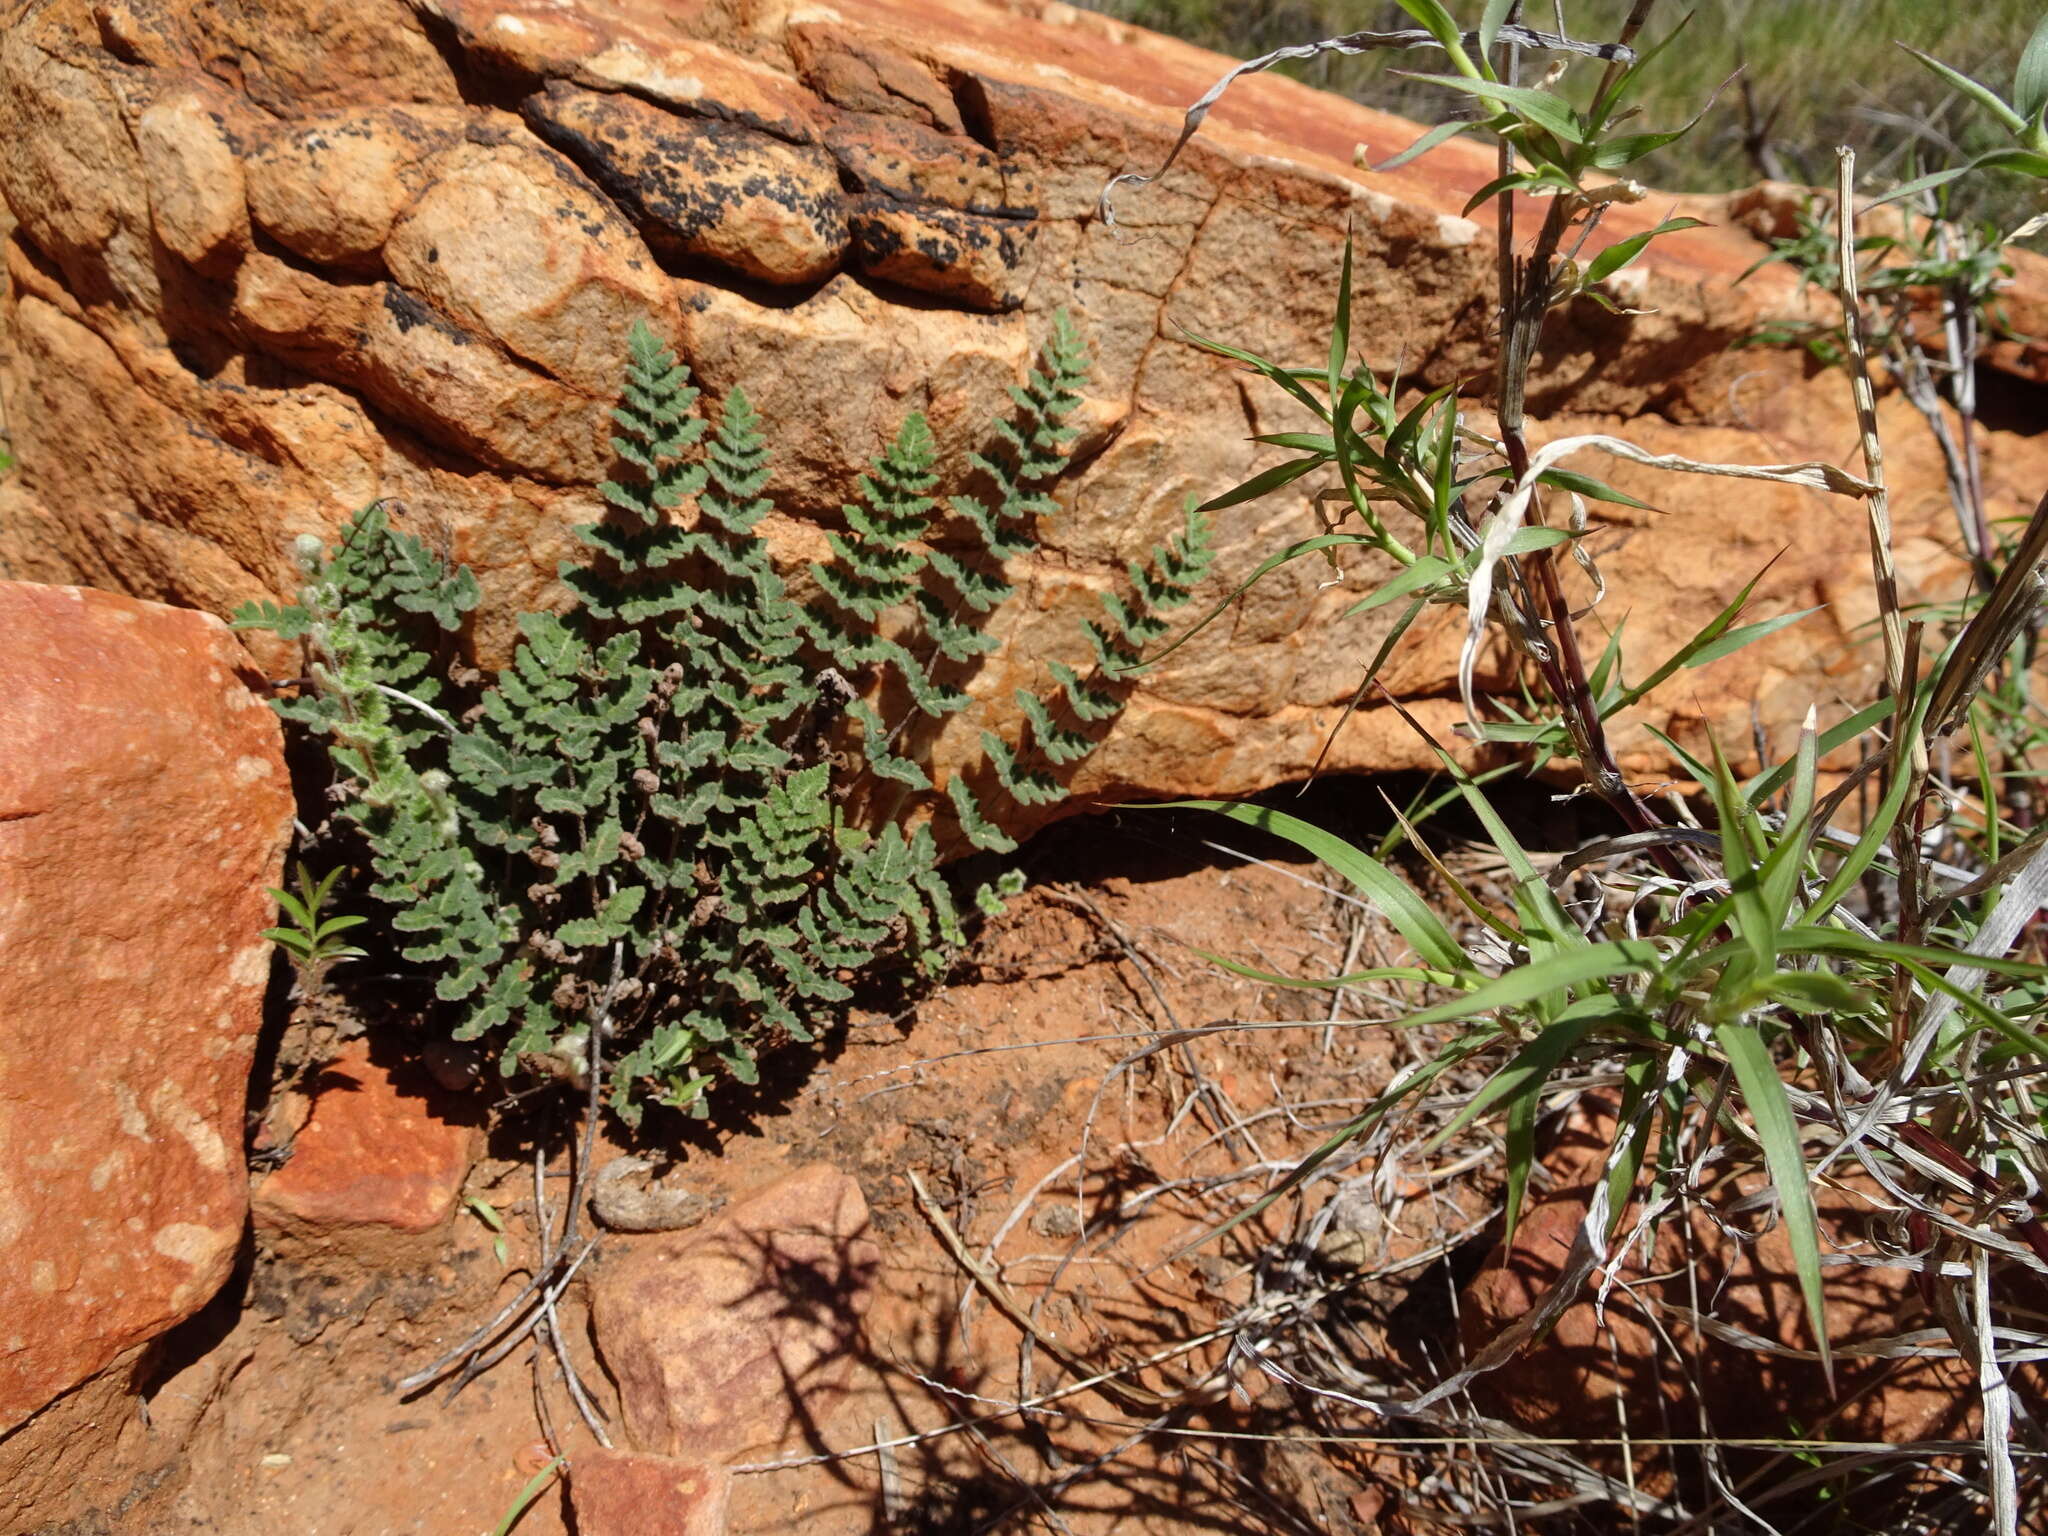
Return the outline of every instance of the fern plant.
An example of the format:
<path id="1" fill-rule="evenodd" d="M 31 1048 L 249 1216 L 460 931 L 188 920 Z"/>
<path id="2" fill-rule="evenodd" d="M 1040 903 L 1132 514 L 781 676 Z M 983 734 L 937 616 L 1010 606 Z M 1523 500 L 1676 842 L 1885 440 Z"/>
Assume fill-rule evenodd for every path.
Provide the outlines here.
<path id="1" fill-rule="evenodd" d="M 561 569 L 575 602 L 569 612 L 524 614 L 512 663 L 482 687 L 452 659 L 449 642 L 479 598 L 474 578 L 395 526 L 383 503 L 357 514 L 337 550 L 302 543 L 306 583 L 296 604 L 245 608 L 235 622 L 305 642 L 309 685 L 280 712 L 326 738 L 351 820 L 368 846 L 368 893 L 387 905 L 406 960 L 430 971 L 457 1038 L 498 1042 L 505 1071 L 606 1060 L 613 1108 L 635 1124 L 648 1098 L 700 1115 L 721 1076 L 752 1082 L 765 1045 L 811 1039 L 869 967 L 905 962 L 935 973 L 964 938 L 960 911 L 939 866 L 959 846 L 1009 851 L 1013 807 L 1050 804 L 1122 706 L 1127 669 L 1204 574 L 1210 551 L 1196 512 L 1085 628 L 1092 665 L 1053 664 L 1045 697 L 1019 689 L 1015 737 L 983 732 L 984 762 L 939 781 L 931 755 L 944 724 L 969 706 L 972 671 L 998 644 L 987 622 L 1014 590 L 1005 568 L 1032 550 L 1065 460 L 1087 361 L 1063 315 L 964 489 L 940 504 L 931 431 L 914 414 L 862 478 L 805 606 L 793 599 L 759 534 L 771 468 L 758 414 L 736 389 L 711 428 L 686 370 L 645 326 L 635 328 L 613 443 L 625 472 L 600 487 L 607 513 L 578 531 L 584 554 Z M 1008 875 L 975 894 L 988 911 L 1021 885 Z M 441 706 L 462 677 L 471 678 L 458 719 Z"/>

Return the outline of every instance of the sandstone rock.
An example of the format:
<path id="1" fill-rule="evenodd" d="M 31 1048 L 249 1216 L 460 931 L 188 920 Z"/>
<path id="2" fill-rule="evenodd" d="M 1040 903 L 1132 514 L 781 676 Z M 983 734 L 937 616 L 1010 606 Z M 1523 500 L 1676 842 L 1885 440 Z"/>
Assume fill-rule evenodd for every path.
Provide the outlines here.
<path id="1" fill-rule="evenodd" d="M 616 396 L 621 360 L 633 321 L 644 318 L 665 332 L 672 329 L 673 302 L 661 274 L 624 220 L 553 152 L 510 143 L 502 145 L 463 144 L 436 158 L 427 169 L 431 183 L 398 221 L 383 252 L 392 277 L 458 324 L 491 338 L 514 356 L 566 385 L 609 401 Z"/>
<path id="2" fill-rule="evenodd" d="M 567 79 L 600 91 L 627 92 L 689 115 L 734 122 L 794 143 L 813 143 L 826 114 L 815 96 L 783 70 L 748 54 L 763 52 L 763 37 L 727 20 L 723 29 L 732 36 L 707 37 L 703 28 L 720 26 L 716 13 L 697 5 L 683 10 L 665 0 L 620 0 L 597 11 L 561 7 L 539 0 L 434 0 L 434 12 L 452 28 L 466 49 L 501 70 L 542 79 Z"/>
<path id="3" fill-rule="evenodd" d="M 906 202 L 929 202 L 977 214 L 1029 219 L 1037 213 L 1037 190 L 1027 166 L 1004 160 L 960 133 L 941 133 L 915 123 L 850 112 L 836 121 L 826 135 L 826 143 L 845 174 L 862 190 Z"/>
<path id="4" fill-rule="evenodd" d="M 951 93 L 927 67 L 906 50 L 828 21 L 807 20 L 791 23 L 787 36 L 791 55 L 805 83 L 823 99 L 850 112 L 879 114 L 918 122 L 959 137 L 966 131 Z"/>
<path id="5" fill-rule="evenodd" d="M 932 205 L 904 205 L 885 195 L 859 199 L 849 219 L 856 264 L 867 275 L 952 299 L 975 309 L 1008 310 L 1021 305 L 1029 278 L 1027 259 L 1033 247 L 1035 231 L 1028 223 L 961 212 Z"/>
<path id="6" fill-rule="evenodd" d="M 252 1216 L 260 1229 L 308 1242 L 331 1238 L 354 1228 L 380 1228 L 405 1235 L 438 1229 L 452 1215 L 476 1149 L 478 1116 L 455 1106 L 429 1082 L 400 1082 L 391 1069 L 372 1061 L 367 1044 L 358 1040 L 318 1074 L 311 1116 L 292 1142 L 289 1159 L 257 1185 L 252 1197 Z"/>
<path id="7" fill-rule="evenodd" d="M 117 1506 L 133 1488 L 158 1479 L 176 1450 L 169 1433 L 159 1441 L 144 1428 L 137 1410 L 138 1396 L 152 1373 L 152 1345 L 142 1345 L 123 1352 L 91 1379 L 60 1397 L 0 1438 L 0 1520 L 9 1531 L 38 1532 L 108 1529 L 98 1512 Z"/>
<path id="8" fill-rule="evenodd" d="M 83 303 L 124 300 L 138 318 L 151 314 L 160 296 L 149 248 L 152 233 L 139 153 L 124 124 L 121 102 L 108 76 L 84 64 L 46 14 L 11 21 L 0 37 L 0 115 L 10 126 L 7 154 L 0 156 L 0 189 L 28 242 L 62 271 L 67 288 Z"/>
<path id="9" fill-rule="evenodd" d="M 368 398 L 418 430 L 431 441 L 489 465 L 563 483 L 593 484 L 610 466 L 608 401 L 572 390 L 524 366 L 398 284 L 377 284 L 358 339 L 359 349 L 335 370 L 357 379 Z"/>
<path id="10" fill-rule="evenodd" d="M 1385 176 L 1357 167 L 1413 140 L 1416 126 L 1266 75 L 1234 87 L 1169 176 L 1121 197 L 1114 229 L 1095 215 L 1108 176 L 1155 166 L 1224 60 L 1046 0 L 840 0 L 831 10 L 660 0 L 284 0 L 185 7 L 166 0 L 47 0 L 0 36 L 0 111 L 14 130 L 0 173 L 11 215 L 0 369 L 30 520 L 0 528 L 5 565 L 212 609 L 291 589 L 290 539 L 328 531 L 373 496 L 399 496 L 477 571 L 485 596 L 472 633 L 479 660 L 501 664 L 519 607 L 563 600 L 553 567 L 612 467 L 607 412 L 629 325 L 642 314 L 678 343 L 712 409 L 742 384 L 764 413 L 775 455 L 769 542 L 785 571 L 813 558 L 862 466 L 913 408 L 926 412 L 955 484 L 1059 308 L 1070 312 L 1096 359 L 1071 476 L 997 632 L 1016 648 L 977 679 L 977 711 L 941 744 L 954 757 L 1015 717 L 1010 692 L 1085 654 L 1076 622 L 1181 514 L 1279 457 L 1250 438 L 1308 424 L 1284 397 L 1186 342 L 1184 330 L 1295 359 L 1323 354 L 1347 225 L 1357 245 L 1352 332 L 1364 357 L 1423 386 L 1469 381 L 1490 366 L 1491 216 L 1457 211 L 1495 171 L 1486 146 L 1462 139 Z M 1649 728 L 1748 742 L 1752 703 L 1779 740 L 1817 696 L 1829 709 L 1870 689 L 1876 665 L 1860 646 L 1861 511 L 1826 497 L 1629 471 L 1610 475 L 1663 512 L 1599 509 L 1593 543 L 1611 592 L 1591 628 L 1628 619 L 1625 670 L 1640 677 L 1782 549 L 1754 599 L 1757 618 L 1822 601 L 1830 610 L 1663 691 L 1614 725 L 1624 772 L 1656 781 L 1674 766 Z M 1681 201 L 1716 226 L 1658 242 L 1627 278 L 1628 316 L 1582 302 L 1554 316 L 1530 391 L 1545 431 L 1614 430 L 1672 449 L 1758 463 L 1853 455 L 1856 437 L 1841 381 L 1783 350 L 1727 350 L 1772 321 L 1822 313 L 1782 267 L 1731 287 L 1784 217 L 1783 195 Z M 1145 679 L 1069 805 L 1139 793 L 1236 794 L 1305 772 L 1343 718 L 1327 770 L 1426 768 L 1430 752 L 1389 709 L 1343 710 L 1392 613 L 1336 621 L 1386 570 L 1293 566 Z M 1910 600 L 1943 601 L 1961 589 L 1938 454 L 1917 419 L 1886 401 L 1887 452 Z M 1318 531 L 1308 483 L 1218 516 L 1215 598 L 1278 546 Z M 1456 615 L 1431 611 L 1397 654 L 1387 681 L 1446 731 Z M 2024 514 L 2048 482 L 2048 441 L 1988 421 L 1981 437 L 1994 518 Z M 234 175 L 197 119 L 168 116 L 186 91 L 219 113 L 248 187 L 248 232 L 217 193 Z M 1671 209 L 1658 198 L 1609 211 L 1599 241 L 1640 233 Z M 2048 305 L 2041 266 L 2026 263 L 2009 310 Z M 2029 378 L 2039 359 L 2015 344 L 1990 360 Z"/>
<path id="11" fill-rule="evenodd" d="M 365 335 L 379 290 L 368 285 L 331 283 L 260 251 L 250 253 L 238 266 L 233 301 L 233 315 L 247 332 L 275 356 L 305 366 L 336 370 Z"/>
<path id="12" fill-rule="evenodd" d="M 580 1536 L 724 1536 L 731 1475 L 694 1463 L 658 1456 L 592 1448 L 575 1452 L 570 1466 L 570 1496 Z"/>
<path id="13" fill-rule="evenodd" d="M 136 141 L 149 191 L 154 228 L 167 247 L 194 267 L 207 268 L 245 248 L 250 238 L 244 177 L 222 114 L 198 91 L 185 91 L 154 102 L 137 120 Z"/>
<path id="14" fill-rule="evenodd" d="M 247 1211 L 241 1116 L 270 962 L 267 926 L 293 808 L 275 717 L 249 689 L 247 657 L 218 620 L 96 591 L 8 583 L 0 586 L 0 633 L 15 670 L 0 702 L 0 1007 L 8 1025 L 0 1072 L 0 1254 L 15 1286 L 0 1333 L 0 1433 L 203 1306 L 230 1273 Z"/>
<path id="15" fill-rule="evenodd" d="M 868 1209 L 856 1183 L 827 1164 L 798 1171 L 730 1207 L 722 1216 L 687 1235 L 639 1245 L 605 1263 L 593 1283 L 592 1326 L 607 1368 L 618 1385 L 625 1426 L 633 1444 L 643 1450 L 719 1465 L 750 1449 L 776 1445 L 793 1425 L 811 1420 L 845 1382 L 858 1348 L 859 1320 L 870 1295 L 880 1251 L 865 1235 Z"/>
<path id="16" fill-rule="evenodd" d="M 267 135 L 251 152 L 246 165 L 249 211 L 262 231 L 294 253 L 319 264 L 374 271 L 399 214 L 425 184 L 421 162 L 458 140 L 469 116 L 459 109 L 375 108 L 336 112 L 291 121 Z"/>
<path id="17" fill-rule="evenodd" d="M 460 86 L 418 14 L 402 0 L 227 0 L 217 4 L 187 5 L 180 0 L 128 0 L 135 11 L 182 13 L 196 48 L 206 57 L 230 59 L 250 101 L 281 115 L 383 104 L 454 104 L 460 100 Z"/>
<path id="18" fill-rule="evenodd" d="M 555 82 L 525 103 L 525 116 L 546 140 L 574 158 L 634 220 L 654 251 L 668 260 L 702 259 L 764 282 L 787 285 L 813 282 L 835 271 L 849 241 L 846 212 L 832 159 L 816 147 L 790 144 L 755 129 L 714 119 L 684 119 L 634 97 L 592 92 Z"/>

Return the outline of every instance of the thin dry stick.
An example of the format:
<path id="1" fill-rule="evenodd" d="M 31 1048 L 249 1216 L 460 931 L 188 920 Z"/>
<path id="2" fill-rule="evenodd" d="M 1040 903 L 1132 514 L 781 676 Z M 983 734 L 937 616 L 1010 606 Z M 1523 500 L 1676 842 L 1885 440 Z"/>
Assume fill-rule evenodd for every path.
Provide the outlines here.
<path id="1" fill-rule="evenodd" d="M 1008 1319 L 1071 1372 L 1097 1380 L 1105 1394 L 1134 1411 L 1146 1411 L 1199 1399 L 1201 1386 L 1185 1388 L 1167 1396 L 1098 1372 L 1049 1334 L 1009 1292 L 994 1273 L 976 1259 L 913 1171 L 908 1177 L 918 1205 L 949 1254 Z"/>
<path id="2" fill-rule="evenodd" d="M 1850 375 L 1868 481 L 1873 488 L 1865 496 L 1873 573 L 1876 583 L 1886 661 L 1886 681 L 1895 699 L 1906 695 L 1904 620 L 1900 609 L 1882 447 L 1878 429 L 1857 280 L 1855 251 L 1854 150 L 1844 145 L 1838 148 L 1838 256 L 1840 291 L 1850 362 Z"/>
<path id="3" fill-rule="evenodd" d="M 602 1448 L 611 1449 L 611 1443 L 601 1421 L 602 1416 L 591 1400 L 569 1355 L 553 1301 L 543 1300 L 536 1336 L 549 1346 L 556 1358 L 568 1393 L 579 1414 Z M 550 1267 L 562 1248 L 551 1240 L 552 1219 L 547 1210 L 545 1195 L 545 1153 L 537 1146 L 534 1162 L 535 1205 L 543 1249 L 543 1267 Z M 564 1242 L 570 1240 L 570 1220 L 565 1219 Z M 539 1359 L 536 1351 L 535 1370 L 538 1379 Z"/>
<path id="4" fill-rule="evenodd" d="M 476 1355 L 474 1338 L 447 1363 L 470 1357 L 469 1362 L 448 1389 L 444 1402 L 459 1394 L 471 1382 L 509 1354 L 522 1340 L 532 1334 L 541 1315 L 541 1307 L 559 1297 L 596 1244 L 596 1238 L 592 1237 L 580 1248 L 555 1281 L 540 1292 L 540 1300 L 514 1330 L 488 1351 Z M 421 1372 L 399 1384 L 399 1391 L 404 1392 L 432 1380 L 446 1369 L 445 1364 L 441 1371 Z"/>
<path id="5" fill-rule="evenodd" d="M 402 1395 L 433 1382 L 458 1363 L 466 1362 L 445 1396 L 450 1400 L 511 1351 L 520 1340 L 555 1322 L 555 1302 L 600 1238 L 594 1233 L 562 1270 L 563 1261 L 576 1237 L 579 1213 L 593 1155 L 601 1098 L 602 1042 L 623 968 L 623 943 L 614 944 L 611 976 L 587 1039 L 588 1094 L 581 1152 L 573 1175 L 563 1233 L 558 1243 L 551 1238 L 544 1203 L 535 1210 L 541 1250 L 532 1278 L 492 1320 L 470 1334 L 461 1344 L 397 1384 L 396 1391 Z M 564 1350 L 560 1355 L 576 1404 L 600 1442 L 609 1445 Z M 511 1332 L 485 1353 L 477 1353 L 536 1291 L 540 1299 Z"/>

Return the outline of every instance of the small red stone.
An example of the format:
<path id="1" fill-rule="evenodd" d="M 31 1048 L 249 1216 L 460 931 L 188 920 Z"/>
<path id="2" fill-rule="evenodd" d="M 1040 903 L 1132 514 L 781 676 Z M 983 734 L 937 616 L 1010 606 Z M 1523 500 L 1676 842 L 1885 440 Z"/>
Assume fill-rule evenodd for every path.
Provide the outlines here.
<path id="1" fill-rule="evenodd" d="M 661 1456 L 595 1449 L 575 1451 L 570 1462 L 570 1497 L 579 1536 L 724 1536 L 731 1475 L 723 1470 Z"/>
<path id="2" fill-rule="evenodd" d="M 439 1106 L 442 1095 L 401 1085 L 389 1069 L 372 1061 L 366 1042 L 356 1041 L 319 1075 L 310 1119 L 294 1141 L 291 1158 L 257 1187 L 252 1201 L 257 1226 L 307 1236 L 353 1227 L 381 1227 L 404 1233 L 422 1233 L 442 1225 L 453 1212 L 475 1151 L 476 1129 L 448 1117 Z"/>

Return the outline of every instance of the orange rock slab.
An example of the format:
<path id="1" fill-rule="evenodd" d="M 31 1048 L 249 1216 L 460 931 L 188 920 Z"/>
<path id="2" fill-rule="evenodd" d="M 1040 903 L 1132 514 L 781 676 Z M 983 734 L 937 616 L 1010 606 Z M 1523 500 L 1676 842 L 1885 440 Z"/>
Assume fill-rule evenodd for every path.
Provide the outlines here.
<path id="1" fill-rule="evenodd" d="M 275 716 L 249 688 L 249 661 L 227 627 L 212 616 L 81 588 L 0 582 L 0 649 L 11 665 L 0 699 L 0 1268 L 11 1280 L 0 1322 L 0 1433 L 11 1429 L 130 1350 L 196 1312 L 228 1278 L 244 1229 L 247 1199 L 242 1127 L 247 1081 L 272 960 L 268 926 L 293 809 Z"/>
<path id="2" fill-rule="evenodd" d="M 753 1449 L 773 1447 L 846 1383 L 859 1351 L 859 1322 L 870 1297 L 881 1253 L 867 1234 L 868 1207 L 856 1182 L 830 1165 L 817 1164 L 797 1171 L 732 1206 L 720 1218 L 681 1237 L 635 1245 L 624 1256 L 608 1259 L 593 1283 L 593 1329 L 608 1370 L 618 1384 L 625 1429 L 638 1449 L 716 1465 Z"/>
<path id="3" fill-rule="evenodd" d="M 371 1058 L 367 1043 L 357 1040 L 319 1074 L 310 1118 L 293 1141 L 290 1158 L 255 1189 L 252 1212 L 259 1229 L 319 1239 L 353 1228 L 383 1228 L 396 1233 L 419 1234 L 439 1228 L 452 1214 L 475 1152 L 477 1130 L 444 1112 L 434 1096 L 413 1089 Z"/>

